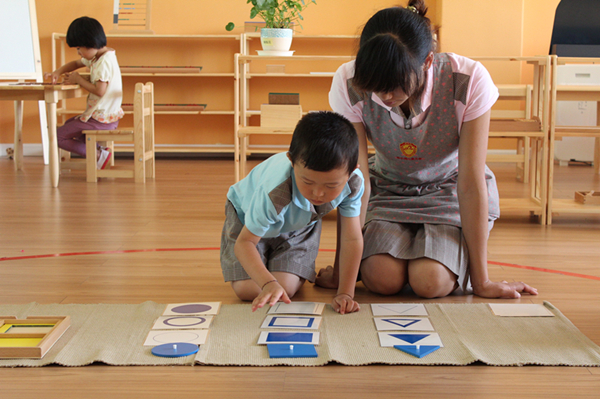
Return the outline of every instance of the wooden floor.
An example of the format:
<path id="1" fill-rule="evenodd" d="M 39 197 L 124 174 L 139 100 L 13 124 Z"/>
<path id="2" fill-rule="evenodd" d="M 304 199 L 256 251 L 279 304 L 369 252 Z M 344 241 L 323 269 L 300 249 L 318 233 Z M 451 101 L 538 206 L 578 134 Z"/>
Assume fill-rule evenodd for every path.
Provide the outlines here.
<path id="1" fill-rule="evenodd" d="M 46 303 L 138 303 L 149 300 L 161 303 L 196 301 L 221 301 L 226 304 L 239 303 L 229 286 L 222 281 L 218 252 L 226 191 L 233 180 L 233 162 L 225 159 L 158 159 L 156 180 L 143 185 L 126 180 L 102 179 L 96 184 L 86 182 L 82 171 L 63 174 L 58 190 L 50 186 L 48 167 L 43 166 L 40 158 L 25 158 L 25 169 L 15 174 L 12 162 L 0 157 L 0 300 L 1 304 Z M 600 368 L 552 367 L 493 367 L 477 364 L 461 367 L 424 367 L 386 366 L 348 367 L 334 364 L 322 367 L 115 367 L 98 364 L 79 368 L 56 367 L 0 369 L 0 398 L 58 397 L 65 398 L 185 398 L 189 397 L 232 398 L 375 398 L 394 397 L 435 398 L 600 398 Z M 538 288 L 541 295 L 513 301 L 526 303 L 550 301 L 596 344 L 600 344 L 600 216 L 555 216 L 552 227 L 539 226 L 528 215 L 504 214 L 492 231 L 489 243 L 489 273 L 494 280 L 522 280 Z M 570 198 L 574 190 L 600 190 L 600 178 L 591 176 L 591 168 L 557 168 L 557 195 Z M 508 195 L 527 192 L 523 185 L 514 180 L 512 167 L 491 165 L 499 179 L 501 193 Z M 318 268 L 333 262 L 334 219 L 325 220 Z M 332 292 L 307 283 L 294 299 L 329 302 Z M 386 298 L 371 294 L 359 284 L 356 298 L 361 303 L 415 300 L 412 296 Z M 429 302 L 490 302 L 474 296 L 453 296 Z"/>

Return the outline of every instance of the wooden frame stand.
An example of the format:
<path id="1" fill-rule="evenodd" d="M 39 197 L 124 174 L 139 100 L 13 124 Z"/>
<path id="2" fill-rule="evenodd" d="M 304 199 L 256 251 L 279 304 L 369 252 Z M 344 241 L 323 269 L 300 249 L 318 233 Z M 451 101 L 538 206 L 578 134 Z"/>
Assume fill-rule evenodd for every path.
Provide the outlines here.
<path id="1" fill-rule="evenodd" d="M 0 359 L 23 358 L 32 358 L 41 359 L 60 338 L 70 326 L 70 316 L 45 316 L 33 317 L 25 319 L 17 319 L 13 316 L 0 316 L 0 353 Z M 45 327 L 51 329 L 46 332 L 39 331 Z M 23 341 L 24 346 L 18 346 L 19 339 Z M 12 329 L 20 331 L 10 333 Z M 9 326 L 6 332 L 1 331 Z M 23 331 L 30 328 L 31 332 Z M 40 342 L 34 343 L 38 338 Z"/>

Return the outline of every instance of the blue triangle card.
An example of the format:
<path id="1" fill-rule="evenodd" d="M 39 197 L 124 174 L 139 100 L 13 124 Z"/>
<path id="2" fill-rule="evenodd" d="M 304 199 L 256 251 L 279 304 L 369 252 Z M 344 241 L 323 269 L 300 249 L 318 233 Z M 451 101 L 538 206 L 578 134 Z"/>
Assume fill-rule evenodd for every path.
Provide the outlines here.
<path id="1" fill-rule="evenodd" d="M 270 358 L 301 358 L 318 357 L 315 346 L 310 344 L 267 344 L 267 346 Z"/>
<path id="2" fill-rule="evenodd" d="M 408 345 L 396 345 L 393 347 L 416 357 L 421 358 L 439 349 L 441 347 L 437 345 L 422 345 L 418 346 Z"/>
<path id="3" fill-rule="evenodd" d="M 400 340 L 413 344 L 425 338 L 430 336 L 432 334 L 391 334 L 389 335 Z"/>
<path id="4" fill-rule="evenodd" d="M 383 319 L 383 321 L 405 328 L 419 322 L 421 320 L 415 319 L 395 319 L 391 318 L 393 319 Z"/>

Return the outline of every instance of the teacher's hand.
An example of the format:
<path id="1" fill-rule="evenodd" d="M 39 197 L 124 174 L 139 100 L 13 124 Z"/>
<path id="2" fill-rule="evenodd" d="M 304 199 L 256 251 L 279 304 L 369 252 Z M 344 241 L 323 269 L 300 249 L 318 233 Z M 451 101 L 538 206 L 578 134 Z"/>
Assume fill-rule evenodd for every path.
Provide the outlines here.
<path id="1" fill-rule="evenodd" d="M 521 297 L 521 293 L 526 293 L 532 295 L 537 295 L 538 293 L 537 289 L 522 282 L 516 282 L 508 283 L 507 281 L 497 282 L 493 282 L 488 280 L 480 286 L 473 286 L 474 294 L 486 298 L 493 298 L 516 299 Z"/>

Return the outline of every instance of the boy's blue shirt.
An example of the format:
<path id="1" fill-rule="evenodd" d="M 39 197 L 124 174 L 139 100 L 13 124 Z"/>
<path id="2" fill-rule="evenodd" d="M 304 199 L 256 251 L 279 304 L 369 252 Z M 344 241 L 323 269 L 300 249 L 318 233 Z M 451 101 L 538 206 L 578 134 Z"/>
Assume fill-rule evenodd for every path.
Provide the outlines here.
<path id="1" fill-rule="evenodd" d="M 313 224 L 321 217 L 337 207 L 341 216 L 348 217 L 356 217 L 360 215 L 361 200 L 364 190 L 364 177 L 358 168 L 354 170 L 340 195 L 329 203 L 315 207 L 304 197 L 300 193 L 295 182 L 292 165 L 286 153 L 280 153 L 269 158 L 255 167 L 244 179 L 230 187 L 227 196 L 234 206 L 241 223 L 245 225 L 252 234 L 264 238 L 276 237 L 283 233 L 292 232 Z"/>

